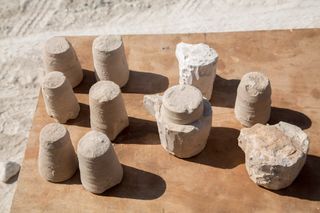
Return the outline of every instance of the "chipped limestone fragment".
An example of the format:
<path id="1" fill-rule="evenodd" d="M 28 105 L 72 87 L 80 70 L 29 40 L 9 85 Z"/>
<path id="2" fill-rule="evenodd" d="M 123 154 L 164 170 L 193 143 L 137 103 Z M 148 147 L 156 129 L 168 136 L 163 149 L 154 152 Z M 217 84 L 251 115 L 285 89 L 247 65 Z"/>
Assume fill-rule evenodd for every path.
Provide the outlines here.
<path id="1" fill-rule="evenodd" d="M 154 115 L 157 121 L 158 128 L 161 144 L 166 151 L 180 158 L 188 158 L 198 154 L 205 148 L 209 134 L 211 129 L 212 115 L 211 105 L 209 101 L 202 97 L 200 90 L 193 86 L 189 85 L 178 85 L 172 87 L 165 91 L 164 95 L 162 97 L 158 95 L 144 95 L 144 106 L 150 113 Z"/>
<path id="2" fill-rule="evenodd" d="M 71 140 L 68 130 L 61 124 L 57 123 L 51 123 L 43 127 L 40 133 L 39 141 L 40 141 L 38 162 L 38 166 L 40 174 L 43 178 L 51 182 L 61 182 L 66 180 L 72 177 L 76 171 L 78 167 L 78 162 L 76 154 L 73 146 Z"/>
<path id="3" fill-rule="evenodd" d="M 99 194 L 112 187 L 120 183 L 122 179 L 123 175 L 123 169 L 120 163 L 114 150 L 113 146 L 108 137 L 104 134 L 98 131 L 92 130 L 82 137 L 79 142 L 77 151 L 78 153 L 79 165 L 81 181 L 84 188 L 90 192 L 94 193 Z"/>
<path id="4" fill-rule="evenodd" d="M 5 161 L 7 162 L 0 162 L 0 181 L 5 183 L 7 182 L 20 171 L 20 165 L 18 163 L 10 161 Z"/>
<path id="5" fill-rule="evenodd" d="M 77 56 L 71 44 L 67 40 L 66 38 L 62 37 L 51 37 L 46 43 L 44 48 L 43 59 L 47 72 L 55 71 L 59 71 L 63 73 L 67 78 L 71 84 L 72 87 L 75 87 L 80 84 L 83 78 L 83 72 Z"/>
<path id="6" fill-rule="evenodd" d="M 305 163 L 309 145 L 309 141 L 307 135 L 297 126 L 283 122 L 280 122 L 275 125 L 270 125 L 256 124 L 250 128 L 242 128 L 238 140 L 238 144 L 245 153 L 245 162 L 247 171 L 251 180 L 259 185 L 272 190 L 278 190 L 289 186 L 298 175 Z"/>
<path id="7" fill-rule="evenodd" d="M 121 91 L 118 85 L 111 81 L 99 81 L 92 86 L 89 91 L 90 120 L 91 125 L 91 129 L 99 131 L 107 135 L 110 140 L 114 140 L 121 131 L 129 125 L 128 117 L 127 113 L 122 96 Z"/>
<path id="8" fill-rule="evenodd" d="M 203 96 L 210 100 L 212 95 L 213 84 L 216 76 L 216 68 L 218 59 L 218 55 L 215 50 L 211 48 L 207 45 L 202 43 L 196 44 L 191 44 L 180 42 L 176 47 L 176 55 L 179 65 L 179 83 L 182 84 L 192 85 L 198 88 L 202 92 Z"/>
<path id="9" fill-rule="evenodd" d="M 237 90 L 237 95 L 235 105 L 235 109 L 234 109 L 236 117 L 243 126 L 249 127 L 257 123 L 263 124 L 267 123 L 270 117 L 271 109 L 271 87 L 269 79 L 263 74 L 258 72 L 251 72 L 244 75 L 241 80 Z"/>
<path id="10" fill-rule="evenodd" d="M 117 35 L 103 35 L 105 36 L 100 36 L 95 39 L 92 46 L 93 58 L 95 73 L 97 80 L 109 80 L 114 82 L 122 87 L 126 84 L 129 78 L 129 71 L 124 48 L 121 36 Z"/>
<path id="11" fill-rule="evenodd" d="M 73 119 L 77 118 L 80 110 L 80 106 L 74 94 L 71 86 L 67 78 L 60 72 L 55 71 L 47 73 L 42 83 L 42 93 L 44 100 L 46 108 L 47 114 L 52 117 L 56 120 L 61 123 L 66 123 L 68 119 Z"/>

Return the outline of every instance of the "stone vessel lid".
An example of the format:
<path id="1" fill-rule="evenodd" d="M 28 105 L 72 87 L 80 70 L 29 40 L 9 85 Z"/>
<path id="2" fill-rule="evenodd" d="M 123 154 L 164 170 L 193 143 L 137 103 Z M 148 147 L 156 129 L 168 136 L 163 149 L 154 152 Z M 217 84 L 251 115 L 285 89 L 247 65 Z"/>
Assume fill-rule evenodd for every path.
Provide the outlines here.
<path id="1" fill-rule="evenodd" d="M 121 36 L 117 35 L 104 35 L 96 38 L 93 42 L 93 48 L 99 51 L 107 53 L 113 51 L 117 49 L 122 45 L 122 41 Z"/>
<path id="2" fill-rule="evenodd" d="M 80 140 L 78 146 L 78 153 L 82 156 L 89 159 L 94 159 L 102 156 L 107 152 L 111 145 L 111 143 L 108 137 L 104 134 L 100 132 L 93 130 L 83 136 Z"/>
<path id="3" fill-rule="evenodd" d="M 195 87 L 190 85 L 176 85 L 166 90 L 163 97 L 163 105 L 162 110 L 164 118 L 165 118 L 174 123 L 179 124 L 188 124 L 193 122 L 197 120 L 202 116 L 204 108 L 203 103 L 203 97 L 201 91 Z"/>
<path id="4" fill-rule="evenodd" d="M 118 85 L 111 81 L 99 81 L 92 86 L 89 91 L 89 97 L 99 102 L 99 103 L 103 102 L 107 102 L 112 100 L 116 98 L 121 92 L 120 88 Z"/>

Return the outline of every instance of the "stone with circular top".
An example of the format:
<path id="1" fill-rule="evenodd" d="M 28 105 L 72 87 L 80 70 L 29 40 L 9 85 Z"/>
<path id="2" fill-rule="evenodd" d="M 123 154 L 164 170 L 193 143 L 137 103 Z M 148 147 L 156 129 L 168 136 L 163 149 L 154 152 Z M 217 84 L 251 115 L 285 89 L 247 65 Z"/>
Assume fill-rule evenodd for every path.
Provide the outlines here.
<path id="1" fill-rule="evenodd" d="M 61 182 L 66 180 L 73 176 L 78 168 L 78 163 L 75 151 L 71 141 L 70 135 L 68 131 L 62 124 L 56 123 L 52 123 L 45 125 L 41 130 L 39 138 L 40 144 L 39 149 L 38 166 L 40 175 L 45 179 L 51 182 Z"/>
<path id="2" fill-rule="evenodd" d="M 123 129 L 129 125 L 129 122 L 127 113 L 122 96 L 120 88 L 118 85 L 111 81 L 99 81 L 92 86 L 89 91 L 90 120 L 91 128 L 94 130 L 99 131 L 107 135 L 111 139 L 109 140 L 114 140 L 117 136 Z"/>
<path id="3" fill-rule="evenodd" d="M 70 82 L 73 88 L 80 84 L 83 78 L 83 72 L 81 66 L 74 49 L 69 41 L 64 37 L 59 36 L 57 37 L 53 37 L 47 40 L 44 47 L 43 59 L 47 72 L 58 71 L 62 72 Z"/>
<path id="4" fill-rule="evenodd" d="M 46 108 L 47 114 L 52 117 L 60 123 L 66 123 L 68 119 L 73 119 L 77 118 L 80 111 L 80 106 L 73 92 L 72 87 L 69 81 L 63 73 L 56 71 L 52 71 L 47 74 L 44 78 L 42 85 L 42 93 L 44 100 Z"/>
<path id="5" fill-rule="evenodd" d="M 112 100 L 116 98 L 121 92 L 121 91 L 118 85 L 111 81 L 100 81 L 96 83 L 90 88 L 89 93 L 90 97 L 100 102 L 107 102 Z"/>
<path id="6" fill-rule="evenodd" d="M 129 70 L 127 62 L 123 43 L 120 35 L 102 35 L 94 39 L 92 47 L 93 61 L 95 72 L 96 79 L 99 81 L 102 80 L 110 80 L 122 87 L 128 82 L 129 76 Z"/>
<path id="7" fill-rule="evenodd" d="M 162 111 L 167 119 L 172 122 L 178 124 L 188 124 L 193 122 L 197 120 L 202 116 L 203 112 L 203 97 L 200 90 L 193 86 L 189 85 L 176 85 L 166 90 L 163 97 L 163 104 Z"/>
<path id="8" fill-rule="evenodd" d="M 93 193 L 99 194 L 121 182 L 123 175 L 123 170 L 112 145 L 106 134 L 93 130 L 90 131 L 81 138 L 78 145 L 78 152 L 79 166 L 81 182 L 85 189 Z"/>

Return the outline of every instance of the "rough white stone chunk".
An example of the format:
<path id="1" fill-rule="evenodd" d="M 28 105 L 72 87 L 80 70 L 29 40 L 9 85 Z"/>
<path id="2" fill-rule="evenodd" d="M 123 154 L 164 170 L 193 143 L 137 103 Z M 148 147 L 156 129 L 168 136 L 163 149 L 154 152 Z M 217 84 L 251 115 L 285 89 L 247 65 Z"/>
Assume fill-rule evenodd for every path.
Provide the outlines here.
<path id="1" fill-rule="evenodd" d="M 10 178 L 14 176 L 18 173 L 20 169 L 20 165 L 16 163 L 11 161 L 6 161 L 8 162 L 0 162 L 0 181 L 5 182 L 7 182 Z"/>
<path id="2" fill-rule="evenodd" d="M 278 190 L 289 186 L 297 176 L 305 163 L 309 145 L 309 141 L 307 136 L 299 127 L 283 122 L 281 122 L 275 125 L 267 125 L 257 124 L 250 128 L 242 128 L 238 139 L 239 143 L 238 144 L 245 153 L 246 169 L 252 181 L 259 185 L 272 190 Z"/>
<path id="3" fill-rule="evenodd" d="M 213 84 L 215 79 L 216 73 L 216 67 L 218 59 L 218 55 L 215 50 L 211 48 L 207 45 L 202 43 L 196 44 L 189 44 L 181 42 L 176 47 L 176 55 L 179 65 L 179 83 L 182 84 L 192 85 L 198 88 L 202 92 L 203 96 L 209 100 L 211 99 Z"/>

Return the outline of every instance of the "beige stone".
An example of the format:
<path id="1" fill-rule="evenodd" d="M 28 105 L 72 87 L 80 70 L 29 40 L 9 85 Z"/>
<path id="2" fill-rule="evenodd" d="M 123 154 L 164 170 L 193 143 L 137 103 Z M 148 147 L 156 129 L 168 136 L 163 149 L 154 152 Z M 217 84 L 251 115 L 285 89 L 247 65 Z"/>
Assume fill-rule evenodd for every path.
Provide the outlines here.
<path id="1" fill-rule="evenodd" d="M 67 78 L 70 82 L 72 87 L 75 87 L 80 84 L 83 78 L 83 72 L 77 56 L 71 44 L 67 40 L 66 38 L 62 37 L 54 37 L 49 39 L 46 43 L 44 48 L 43 59 L 47 72 L 55 71 L 59 71 L 63 73 Z"/>
<path id="2" fill-rule="evenodd" d="M 236 117 L 243 126 L 249 127 L 257 123 L 263 124 L 267 123 L 270 117 L 271 109 L 271 87 L 269 79 L 263 74 L 258 72 L 251 72 L 244 75 L 241 80 L 237 90 L 237 95 L 235 105 L 235 109 L 234 109 Z"/>
<path id="3" fill-rule="evenodd" d="M 56 119 L 58 122 L 63 123 L 67 122 L 67 120 L 77 118 L 80 110 L 80 106 L 74 94 L 71 86 L 69 82 L 63 73 L 55 71 L 48 73 L 45 77 L 42 84 L 42 93 L 48 115 Z"/>
<path id="4" fill-rule="evenodd" d="M 68 131 L 62 124 L 56 123 L 51 123 L 43 127 L 40 133 L 39 142 L 40 140 L 38 163 L 39 171 L 41 176 L 45 179 L 52 182 L 61 182 L 66 180 L 72 177 L 76 171 L 78 167 L 78 163 L 76 154 L 73 146 L 71 142 L 70 136 Z"/>
<path id="5" fill-rule="evenodd" d="M 111 139 L 109 140 L 114 140 L 117 136 L 123 129 L 129 125 L 128 117 L 122 96 L 121 91 L 118 85 L 111 81 L 99 81 L 90 88 L 89 94 L 90 116 L 91 129 L 99 131 L 107 135 Z"/>
<path id="6" fill-rule="evenodd" d="M 202 43 L 196 44 L 189 44 L 181 42 L 176 47 L 176 56 L 178 60 L 179 66 L 179 84 L 185 84 L 192 85 L 198 88 L 202 92 L 203 96 L 209 100 L 211 99 L 213 86 L 216 75 L 216 70 L 218 58 L 218 55 L 215 50 L 211 48 L 207 45 Z"/>
<path id="7" fill-rule="evenodd" d="M 250 128 L 242 128 L 238 139 L 240 148 L 245 152 L 245 158 L 246 168 L 250 178 L 255 183 L 268 189 L 277 190 L 287 187 L 291 184 L 298 175 L 305 163 L 309 145 L 309 141 L 307 136 L 299 127 L 283 122 L 281 122 L 275 125 L 268 125 L 256 124 Z"/>
<path id="8" fill-rule="evenodd" d="M 108 137 L 103 133 L 92 130 L 82 137 L 79 142 L 77 151 L 78 153 L 79 165 L 81 181 L 84 188 L 89 191 L 93 193 L 99 194 L 112 187 L 120 183 L 122 179 L 123 175 L 123 170 L 121 165 L 114 150 L 113 146 Z"/>
<path id="9" fill-rule="evenodd" d="M 144 105 L 149 112 L 154 115 L 157 121 L 158 128 L 161 144 L 166 151 L 180 158 L 188 158 L 197 155 L 205 148 L 209 134 L 211 129 L 212 115 L 211 105 L 209 101 L 202 97 L 201 92 L 196 88 L 190 85 L 180 85 L 169 88 L 162 97 L 158 95 L 144 95 Z M 170 110 L 170 114 L 166 112 Z"/>
<path id="10" fill-rule="evenodd" d="M 129 78 L 129 71 L 124 48 L 121 36 L 115 35 L 103 35 L 105 36 L 100 36 L 95 39 L 93 43 L 92 49 L 93 55 L 93 61 L 97 80 L 109 80 L 114 82 L 122 87 L 126 84 Z"/>

